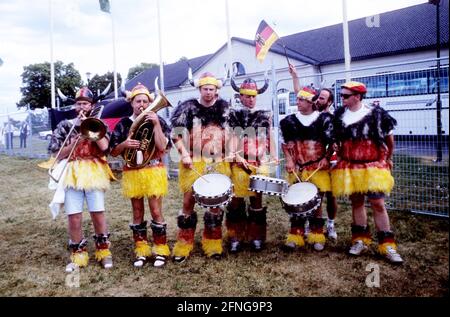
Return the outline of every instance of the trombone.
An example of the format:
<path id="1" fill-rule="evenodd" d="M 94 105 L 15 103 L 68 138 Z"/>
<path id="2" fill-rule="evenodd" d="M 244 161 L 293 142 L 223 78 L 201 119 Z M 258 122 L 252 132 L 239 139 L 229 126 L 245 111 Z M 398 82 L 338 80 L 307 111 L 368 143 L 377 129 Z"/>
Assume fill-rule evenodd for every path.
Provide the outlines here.
<path id="1" fill-rule="evenodd" d="M 61 177 L 73 153 L 81 138 L 88 139 L 92 141 L 96 141 L 102 139 L 106 134 L 107 129 L 106 126 L 99 118 L 101 115 L 104 106 L 100 106 L 95 108 L 91 111 L 91 116 L 87 117 L 86 116 L 84 111 L 81 111 L 76 119 L 77 121 L 73 125 L 69 131 L 67 136 L 64 141 L 59 150 L 52 165 L 48 171 L 50 177 L 57 183 L 59 183 Z M 67 161 L 60 173 L 58 177 L 53 176 L 53 172 L 55 168 L 55 165 L 59 162 L 61 153 L 66 144 L 72 137 L 73 132 L 78 125 L 81 120 L 84 120 L 79 124 L 80 128 L 80 133 L 73 142 L 73 144 L 68 156 L 67 157 Z"/>

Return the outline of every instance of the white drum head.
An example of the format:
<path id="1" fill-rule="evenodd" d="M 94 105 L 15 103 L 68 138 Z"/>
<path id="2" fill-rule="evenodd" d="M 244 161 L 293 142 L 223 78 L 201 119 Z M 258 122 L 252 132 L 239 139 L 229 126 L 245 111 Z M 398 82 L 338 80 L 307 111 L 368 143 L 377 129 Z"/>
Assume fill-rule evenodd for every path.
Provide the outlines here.
<path id="1" fill-rule="evenodd" d="M 231 179 L 225 175 L 221 174 L 215 174 L 206 174 L 199 178 L 194 182 L 193 187 L 194 192 L 201 196 L 208 197 L 213 197 L 218 196 L 228 191 L 231 187 Z"/>
<path id="2" fill-rule="evenodd" d="M 307 182 L 303 182 L 301 183 L 297 183 L 290 186 L 288 190 L 287 194 L 282 197 L 283 202 L 289 205 L 297 205 L 306 203 L 312 200 L 318 193 L 318 189 L 314 184 Z"/>

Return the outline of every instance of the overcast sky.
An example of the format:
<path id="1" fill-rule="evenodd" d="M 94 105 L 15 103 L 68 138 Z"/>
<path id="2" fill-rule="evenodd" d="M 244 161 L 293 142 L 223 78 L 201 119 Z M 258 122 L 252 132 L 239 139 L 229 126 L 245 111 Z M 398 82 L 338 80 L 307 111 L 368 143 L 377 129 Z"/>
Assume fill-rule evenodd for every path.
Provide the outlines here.
<path id="1" fill-rule="evenodd" d="M 0 57 L 3 61 L 0 71 L 0 114 L 16 110 L 15 103 L 20 100 L 21 75 L 25 65 L 50 61 L 49 0 L 0 0 Z M 85 82 L 87 72 L 100 75 L 113 70 L 111 16 L 101 11 L 98 0 L 52 0 L 54 19 L 54 61 L 61 60 L 66 64 L 73 62 Z M 162 37 L 162 51 L 164 63 L 173 63 L 183 56 L 190 58 L 213 53 L 227 42 L 225 0 L 160 0 Z M 231 36 L 253 39 L 257 28 L 262 19 L 269 23 L 280 36 L 284 36 L 342 22 L 342 0 L 228 0 L 229 6 Z M 110 0 L 116 33 L 116 48 L 117 70 L 125 79 L 129 68 L 143 62 L 159 63 L 156 0 Z M 347 0 L 349 20 L 368 16 L 426 2 L 422 0 Z"/>

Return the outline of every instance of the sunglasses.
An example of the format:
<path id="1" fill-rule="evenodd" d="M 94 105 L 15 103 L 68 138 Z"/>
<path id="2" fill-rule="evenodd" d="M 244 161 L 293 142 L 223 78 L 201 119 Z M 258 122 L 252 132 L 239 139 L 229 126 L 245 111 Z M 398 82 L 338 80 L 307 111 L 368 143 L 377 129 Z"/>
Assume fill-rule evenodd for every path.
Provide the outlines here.
<path id="1" fill-rule="evenodd" d="M 354 95 L 355 94 L 345 94 L 341 93 L 340 96 L 341 98 L 346 99 L 347 99 Z"/>

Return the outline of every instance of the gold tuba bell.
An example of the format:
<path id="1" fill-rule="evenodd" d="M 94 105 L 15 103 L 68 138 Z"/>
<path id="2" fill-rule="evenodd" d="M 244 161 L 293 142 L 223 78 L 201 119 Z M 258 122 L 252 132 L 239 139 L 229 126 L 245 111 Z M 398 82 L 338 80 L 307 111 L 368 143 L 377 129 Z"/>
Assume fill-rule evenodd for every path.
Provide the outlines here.
<path id="1" fill-rule="evenodd" d="M 155 112 L 155 113 L 164 108 L 172 106 L 165 96 L 160 91 L 159 93 L 153 102 L 144 110 L 140 113 L 131 126 L 128 137 L 141 142 L 139 148 L 135 149 L 126 149 L 123 154 L 123 157 L 129 167 L 136 168 L 140 168 L 146 165 L 154 156 L 156 147 L 155 146 L 153 125 L 151 122 L 145 121 L 145 116 L 150 112 Z"/>

